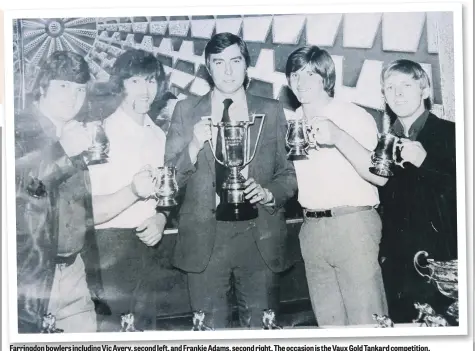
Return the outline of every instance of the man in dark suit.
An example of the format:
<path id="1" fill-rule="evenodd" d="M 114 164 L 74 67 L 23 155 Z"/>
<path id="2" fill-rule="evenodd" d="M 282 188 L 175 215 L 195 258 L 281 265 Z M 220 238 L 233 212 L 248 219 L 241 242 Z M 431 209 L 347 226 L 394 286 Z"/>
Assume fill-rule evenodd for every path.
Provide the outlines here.
<path id="1" fill-rule="evenodd" d="M 289 268 L 292 264 L 287 255 L 287 232 L 283 207 L 287 200 L 293 196 L 297 188 L 295 172 L 292 162 L 287 160 L 285 145 L 286 122 L 282 107 L 276 100 L 250 95 L 245 89 L 250 58 L 246 45 L 241 38 L 230 33 L 220 33 L 211 38 L 205 49 L 206 64 L 212 80 L 213 91 L 201 97 L 191 97 L 178 103 L 175 109 L 167 137 L 165 162 L 176 166 L 179 186 L 184 190 L 184 197 L 179 213 L 178 236 L 172 263 L 187 273 L 192 310 L 203 310 L 206 315 L 205 323 L 212 328 L 226 328 L 229 324 L 228 295 L 233 285 L 236 293 L 241 327 L 259 327 L 263 310 L 269 308 L 277 309 L 277 274 Z M 216 164 L 209 140 L 217 141 L 218 137 L 212 130 L 208 117 L 215 123 L 223 121 L 247 121 L 252 113 L 266 115 L 254 160 L 242 172 L 247 179 L 244 192 L 248 202 L 258 209 L 258 217 L 250 220 L 229 221 L 217 220 L 216 213 L 222 181 L 221 169 Z M 250 126 L 251 147 L 256 144 L 260 120 Z"/>

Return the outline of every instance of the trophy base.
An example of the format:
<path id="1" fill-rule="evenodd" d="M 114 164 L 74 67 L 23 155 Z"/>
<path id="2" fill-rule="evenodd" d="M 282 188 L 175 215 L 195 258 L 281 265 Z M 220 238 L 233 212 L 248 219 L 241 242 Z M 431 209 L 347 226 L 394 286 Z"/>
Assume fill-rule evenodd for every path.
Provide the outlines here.
<path id="1" fill-rule="evenodd" d="M 295 160 L 303 160 L 308 159 L 308 155 L 307 148 L 305 147 L 292 147 L 288 153 L 287 155 L 288 159 Z"/>
<path id="2" fill-rule="evenodd" d="M 374 166 L 369 168 L 369 171 L 374 174 L 379 176 L 388 178 L 393 176 L 394 175 L 392 171 L 387 167 L 383 166 L 383 167 L 378 166 Z"/>
<path id="3" fill-rule="evenodd" d="M 87 164 L 90 165 L 96 165 L 108 163 L 108 162 L 107 158 L 99 158 L 97 159 L 88 159 L 88 160 Z"/>
<path id="4" fill-rule="evenodd" d="M 177 204 L 176 200 L 173 198 L 158 198 L 157 204 L 156 207 L 159 208 L 168 208 L 175 207 Z"/>
<path id="5" fill-rule="evenodd" d="M 107 154 L 99 150 L 89 150 L 89 151 L 86 156 L 88 165 L 94 165 L 103 164 L 108 162 L 108 158 Z"/>
<path id="6" fill-rule="evenodd" d="M 217 208 L 216 213 L 216 219 L 219 221 L 229 221 L 227 222 L 236 221 L 241 221 L 250 220 L 254 219 L 258 217 L 258 211 L 257 207 L 249 203 L 245 203 L 239 204 L 220 203 Z"/>

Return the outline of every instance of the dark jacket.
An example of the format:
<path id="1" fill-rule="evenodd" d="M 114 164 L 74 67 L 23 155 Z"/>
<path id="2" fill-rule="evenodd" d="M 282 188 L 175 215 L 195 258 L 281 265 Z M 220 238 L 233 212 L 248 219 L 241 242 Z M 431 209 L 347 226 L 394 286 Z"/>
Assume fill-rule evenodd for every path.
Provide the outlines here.
<path id="1" fill-rule="evenodd" d="M 187 272 L 202 272 L 209 262 L 215 241 L 217 221 L 215 217 L 216 201 L 215 176 L 215 161 L 209 143 L 205 143 L 204 148 L 199 152 L 196 164 L 192 164 L 187 147 L 193 136 L 193 127 L 202 117 L 211 115 L 211 92 L 202 97 L 191 97 L 180 102 L 176 105 L 167 137 L 165 162 L 176 165 L 179 186 L 186 191 L 179 212 L 178 235 L 173 258 L 173 265 Z M 257 183 L 270 190 L 275 198 L 276 207 L 270 209 L 258 204 L 259 216 L 254 220 L 257 228 L 254 238 L 262 257 L 270 269 L 275 272 L 280 272 L 291 266 L 292 262 L 288 255 L 287 230 L 283 205 L 296 193 L 297 183 L 293 162 L 287 160 L 285 145 L 286 122 L 282 105 L 275 100 L 246 94 L 249 113 L 265 114 L 266 118 L 254 160 L 249 164 L 249 177 L 253 177 Z M 258 117 L 250 128 L 251 142 L 251 152 L 255 143 L 261 121 Z"/>
<path id="2" fill-rule="evenodd" d="M 449 260 L 457 258 L 457 226 L 455 124 L 437 117 L 431 113 L 416 138 L 422 145 L 428 154 L 419 169 L 411 164 L 405 163 L 403 168 L 395 167 L 395 174 L 380 191 L 383 223 L 383 234 L 381 246 L 381 255 L 402 263 L 407 270 L 414 271 L 412 260 L 415 254 L 421 250 L 427 251 L 431 257 L 437 260 Z"/>
<path id="3" fill-rule="evenodd" d="M 55 135 L 54 128 L 50 121 L 33 108 L 15 115 L 16 199 L 17 263 L 18 313 L 18 323 L 19 333 L 33 333 L 40 332 L 42 317 L 47 312 L 55 269 L 55 260 L 58 248 L 58 196 L 60 192 L 81 188 L 88 193 L 82 195 L 86 215 L 84 219 L 86 227 L 86 248 L 81 252 L 86 266 L 87 279 L 93 298 L 101 296 L 102 284 L 100 280 L 100 273 L 93 269 L 93 261 L 98 259 L 93 223 L 92 198 L 88 189 L 90 189 L 88 169 L 82 157 L 68 157 Z"/>

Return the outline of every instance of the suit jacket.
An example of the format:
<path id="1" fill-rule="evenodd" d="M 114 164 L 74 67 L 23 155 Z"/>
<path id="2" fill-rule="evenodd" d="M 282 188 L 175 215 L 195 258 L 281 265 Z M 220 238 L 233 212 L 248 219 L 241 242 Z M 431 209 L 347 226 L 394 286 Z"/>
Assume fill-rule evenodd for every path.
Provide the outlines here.
<path id="1" fill-rule="evenodd" d="M 209 143 L 206 143 L 198 155 L 197 161 L 194 165 L 190 160 L 188 145 L 193 137 L 193 127 L 204 116 L 211 115 L 211 92 L 201 97 L 192 97 L 180 102 L 176 105 L 167 137 L 165 163 L 177 166 L 177 179 L 179 186 L 183 191 L 183 198 L 179 212 L 178 235 L 172 262 L 177 267 L 188 272 L 202 272 L 206 268 L 211 256 L 215 239 L 217 222 L 215 218 L 216 200 L 215 177 L 215 160 Z M 293 264 L 287 253 L 287 231 L 283 206 L 296 192 L 297 182 L 293 163 L 287 159 L 285 145 L 286 121 L 281 104 L 275 100 L 246 94 L 249 113 L 266 114 L 264 124 L 254 160 L 249 164 L 249 177 L 253 177 L 257 183 L 271 191 L 275 199 L 275 206 L 269 208 L 258 204 L 259 216 L 254 221 L 257 228 L 255 238 L 259 250 L 265 262 L 272 271 L 279 272 L 286 270 Z M 255 144 L 261 120 L 257 117 L 254 125 L 250 126 L 251 147 Z"/>
<path id="2" fill-rule="evenodd" d="M 381 255 L 386 257 L 405 262 L 408 270 L 413 271 L 412 260 L 417 251 L 424 250 L 437 260 L 448 260 L 457 258 L 457 227 L 455 133 L 455 124 L 437 117 L 430 113 L 426 122 L 416 139 L 422 144 L 427 153 L 425 160 L 419 168 L 409 163 L 404 163 L 404 168 L 395 167 L 395 174 L 380 191 L 383 223 L 383 235 L 381 245 Z"/>
<path id="3" fill-rule="evenodd" d="M 92 198 L 87 191 L 89 187 L 89 173 L 82 157 L 68 157 L 55 137 L 55 129 L 48 120 L 36 111 L 28 110 L 15 115 L 16 178 L 16 223 L 17 239 L 18 321 L 19 333 L 40 333 L 43 314 L 47 312 L 56 264 L 55 260 L 58 248 L 59 218 L 58 196 L 61 191 L 71 191 L 79 189 L 86 192 L 83 205 L 86 210 L 85 222 L 86 226 L 86 244 L 81 253 L 85 261 L 87 282 L 93 299 L 99 298 L 102 294 L 102 283 L 100 273 L 97 269 L 98 258 L 92 211 Z"/>

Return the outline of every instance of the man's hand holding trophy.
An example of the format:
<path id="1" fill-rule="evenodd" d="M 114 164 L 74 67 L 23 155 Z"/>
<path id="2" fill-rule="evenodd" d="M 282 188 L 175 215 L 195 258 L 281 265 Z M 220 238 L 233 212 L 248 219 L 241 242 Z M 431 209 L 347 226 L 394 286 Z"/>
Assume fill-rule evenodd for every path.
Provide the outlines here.
<path id="1" fill-rule="evenodd" d="M 371 159 L 372 165 L 369 170 L 372 173 L 379 176 L 388 178 L 393 176 L 393 166 L 399 166 L 404 168 L 403 164 L 405 160 L 402 157 L 403 144 L 405 143 L 404 139 L 398 137 L 391 133 L 389 129 L 390 121 L 388 114 L 384 114 L 382 118 L 382 133 L 379 134 L 378 143 L 375 150 L 371 153 Z"/>
<path id="2" fill-rule="evenodd" d="M 157 208 L 169 208 L 177 205 L 175 198 L 178 192 L 178 186 L 176 180 L 176 168 L 171 166 L 166 166 L 155 168 L 148 165 L 141 169 L 141 171 L 134 175 L 131 185 L 133 193 L 139 198 L 144 199 L 154 198 L 157 202 Z"/>
<path id="3" fill-rule="evenodd" d="M 308 159 L 308 149 L 312 148 L 318 150 L 322 145 L 331 146 L 336 145 L 340 129 L 330 120 L 324 117 L 317 116 L 315 117 L 307 117 L 290 120 L 288 122 L 288 128 L 286 136 L 286 144 L 289 149 L 288 156 L 291 159 L 295 160 Z"/>

